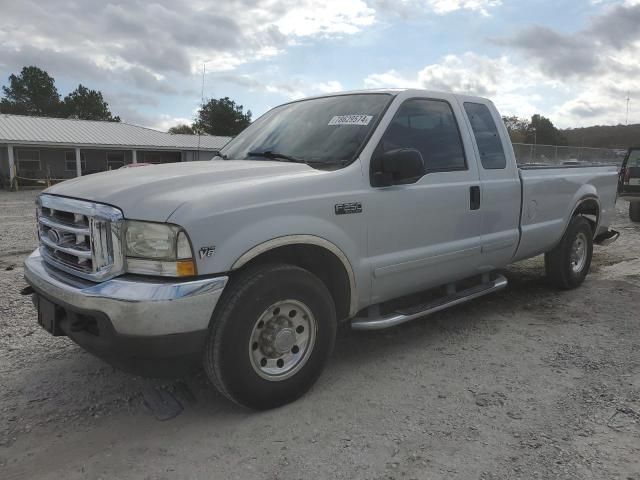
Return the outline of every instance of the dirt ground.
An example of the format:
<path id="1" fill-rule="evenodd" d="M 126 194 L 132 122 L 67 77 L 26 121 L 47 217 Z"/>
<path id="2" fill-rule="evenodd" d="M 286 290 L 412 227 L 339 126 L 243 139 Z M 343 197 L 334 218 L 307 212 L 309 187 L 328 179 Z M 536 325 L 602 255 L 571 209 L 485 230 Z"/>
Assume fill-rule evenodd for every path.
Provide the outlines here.
<path id="1" fill-rule="evenodd" d="M 619 241 L 608 247 L 596 249 L 591 273 L 582 288 L 564 293 L 546 287 L 541 257 L 515 265 L 506 270 L 511 285 L 501 292 L 387 331 L 365 333 L 342 330 L 331 362 L 316 386 L 297 403 L 260 414 L 231 405 L 213 391 L 202 374 L 175 380 L 149 380 L 122 373 L 90 355 L 65 338 L 54 338 L 39 328 L 30 298 L 18 295 L 23 285 L 22 259 L 35 245 L 34 192 L 1 193 L 0 207 L 0 479 L 169 479 L 178 478 L 201 479 L 516 479 L 521 478 L 640 479 L 640 225 L 628 222 L 626 202 L 619 202 L 615 227 L 623 233 Z M 163 413 L 146 405 L 155 393 L 172 399 L 179 414 L 166 421 L 157 420 Z"/>

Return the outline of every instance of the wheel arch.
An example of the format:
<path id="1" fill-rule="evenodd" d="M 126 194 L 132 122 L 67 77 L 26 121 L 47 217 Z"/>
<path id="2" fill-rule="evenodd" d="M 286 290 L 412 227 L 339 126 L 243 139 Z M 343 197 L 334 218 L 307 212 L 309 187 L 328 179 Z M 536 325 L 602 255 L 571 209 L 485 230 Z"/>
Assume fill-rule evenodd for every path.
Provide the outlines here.
<path id="1" fill-rule="evenodd" d="M 596 194 L 590 194 L 582 197 L 577 201 L 567 222 L 564 229 L 563 236 L 566 231 L 572 218 L 579 215 L 584 216 L 591 223 L 594 239 L 597 234 L 600 222 L 601 210 L 599 199 Z"/>
<path id="2" fill-rule="evenodd" d="M 249 265 L 268 262 L 284 262 L 297 265 L 310 271 L 319 277 L 327 287 L 336 304 L 336 309 L 339 319 L 345 319 L 354 315 L 357 311 L 357 292 L 354 271 L 347 257 L 341 249 L 333 243 L 321 237 L 310 235 L 289 235 L 272 239 L 255 246 L 240 256 L 233 264 L 231 268 L 233 272 Z"/>

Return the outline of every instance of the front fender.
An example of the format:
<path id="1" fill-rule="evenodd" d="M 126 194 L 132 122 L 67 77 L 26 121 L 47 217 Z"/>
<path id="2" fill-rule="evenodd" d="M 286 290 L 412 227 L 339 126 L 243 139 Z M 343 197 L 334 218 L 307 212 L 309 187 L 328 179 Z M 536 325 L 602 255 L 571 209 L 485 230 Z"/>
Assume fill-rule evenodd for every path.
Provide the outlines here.
<path id="1" fill-rule="evenodd" d="M 355 275 L 352 265 L 347 257 L 341 249 L 331 242 L 323 238 L 317 236 L 296 234 L 283 236 L 269 240 L 258 245 L 246 252 L 232 265 L 231 270 L 237 270 L 255 258 L 271 250 L 288 245 L 315 245 L 329 251 L 339 259 L 346 271 L 349 279 L 350 295 L 350 303 L 349 312 L 351 316 L 357 312 L 358 300 Z"/>

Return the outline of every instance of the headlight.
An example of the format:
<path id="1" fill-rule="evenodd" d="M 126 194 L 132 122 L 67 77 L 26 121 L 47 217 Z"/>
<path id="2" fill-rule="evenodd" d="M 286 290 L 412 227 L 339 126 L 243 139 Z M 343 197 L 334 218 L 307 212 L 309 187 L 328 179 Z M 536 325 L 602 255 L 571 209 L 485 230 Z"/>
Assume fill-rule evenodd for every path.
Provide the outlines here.
<path id="1" fill-rule="evenodd" d="M 124 241 L 128 272 L 141 274 L 167 276 L 192 276 L 196 274 L 195 262 L 193 258 L 193 254 L 189 240 L 185 232 L 179 227 L 175 225 L 136 221 L 127 221 L 125 228 L 125 241 Z"/>

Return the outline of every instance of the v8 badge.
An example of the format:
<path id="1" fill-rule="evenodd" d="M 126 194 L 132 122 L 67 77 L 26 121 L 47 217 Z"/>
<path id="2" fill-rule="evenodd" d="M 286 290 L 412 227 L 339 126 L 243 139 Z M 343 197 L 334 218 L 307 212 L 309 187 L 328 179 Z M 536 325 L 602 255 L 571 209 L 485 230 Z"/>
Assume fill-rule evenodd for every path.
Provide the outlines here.
<path id="1" fill-rule="evenodd" d="M 211 257 L 214 255 L 215 251 L 215 246 L 208 246 L 206 247 L 201 247 L 199 251 L 199 255 L 200 259 L 204 259 L 206 257 Z"/>

